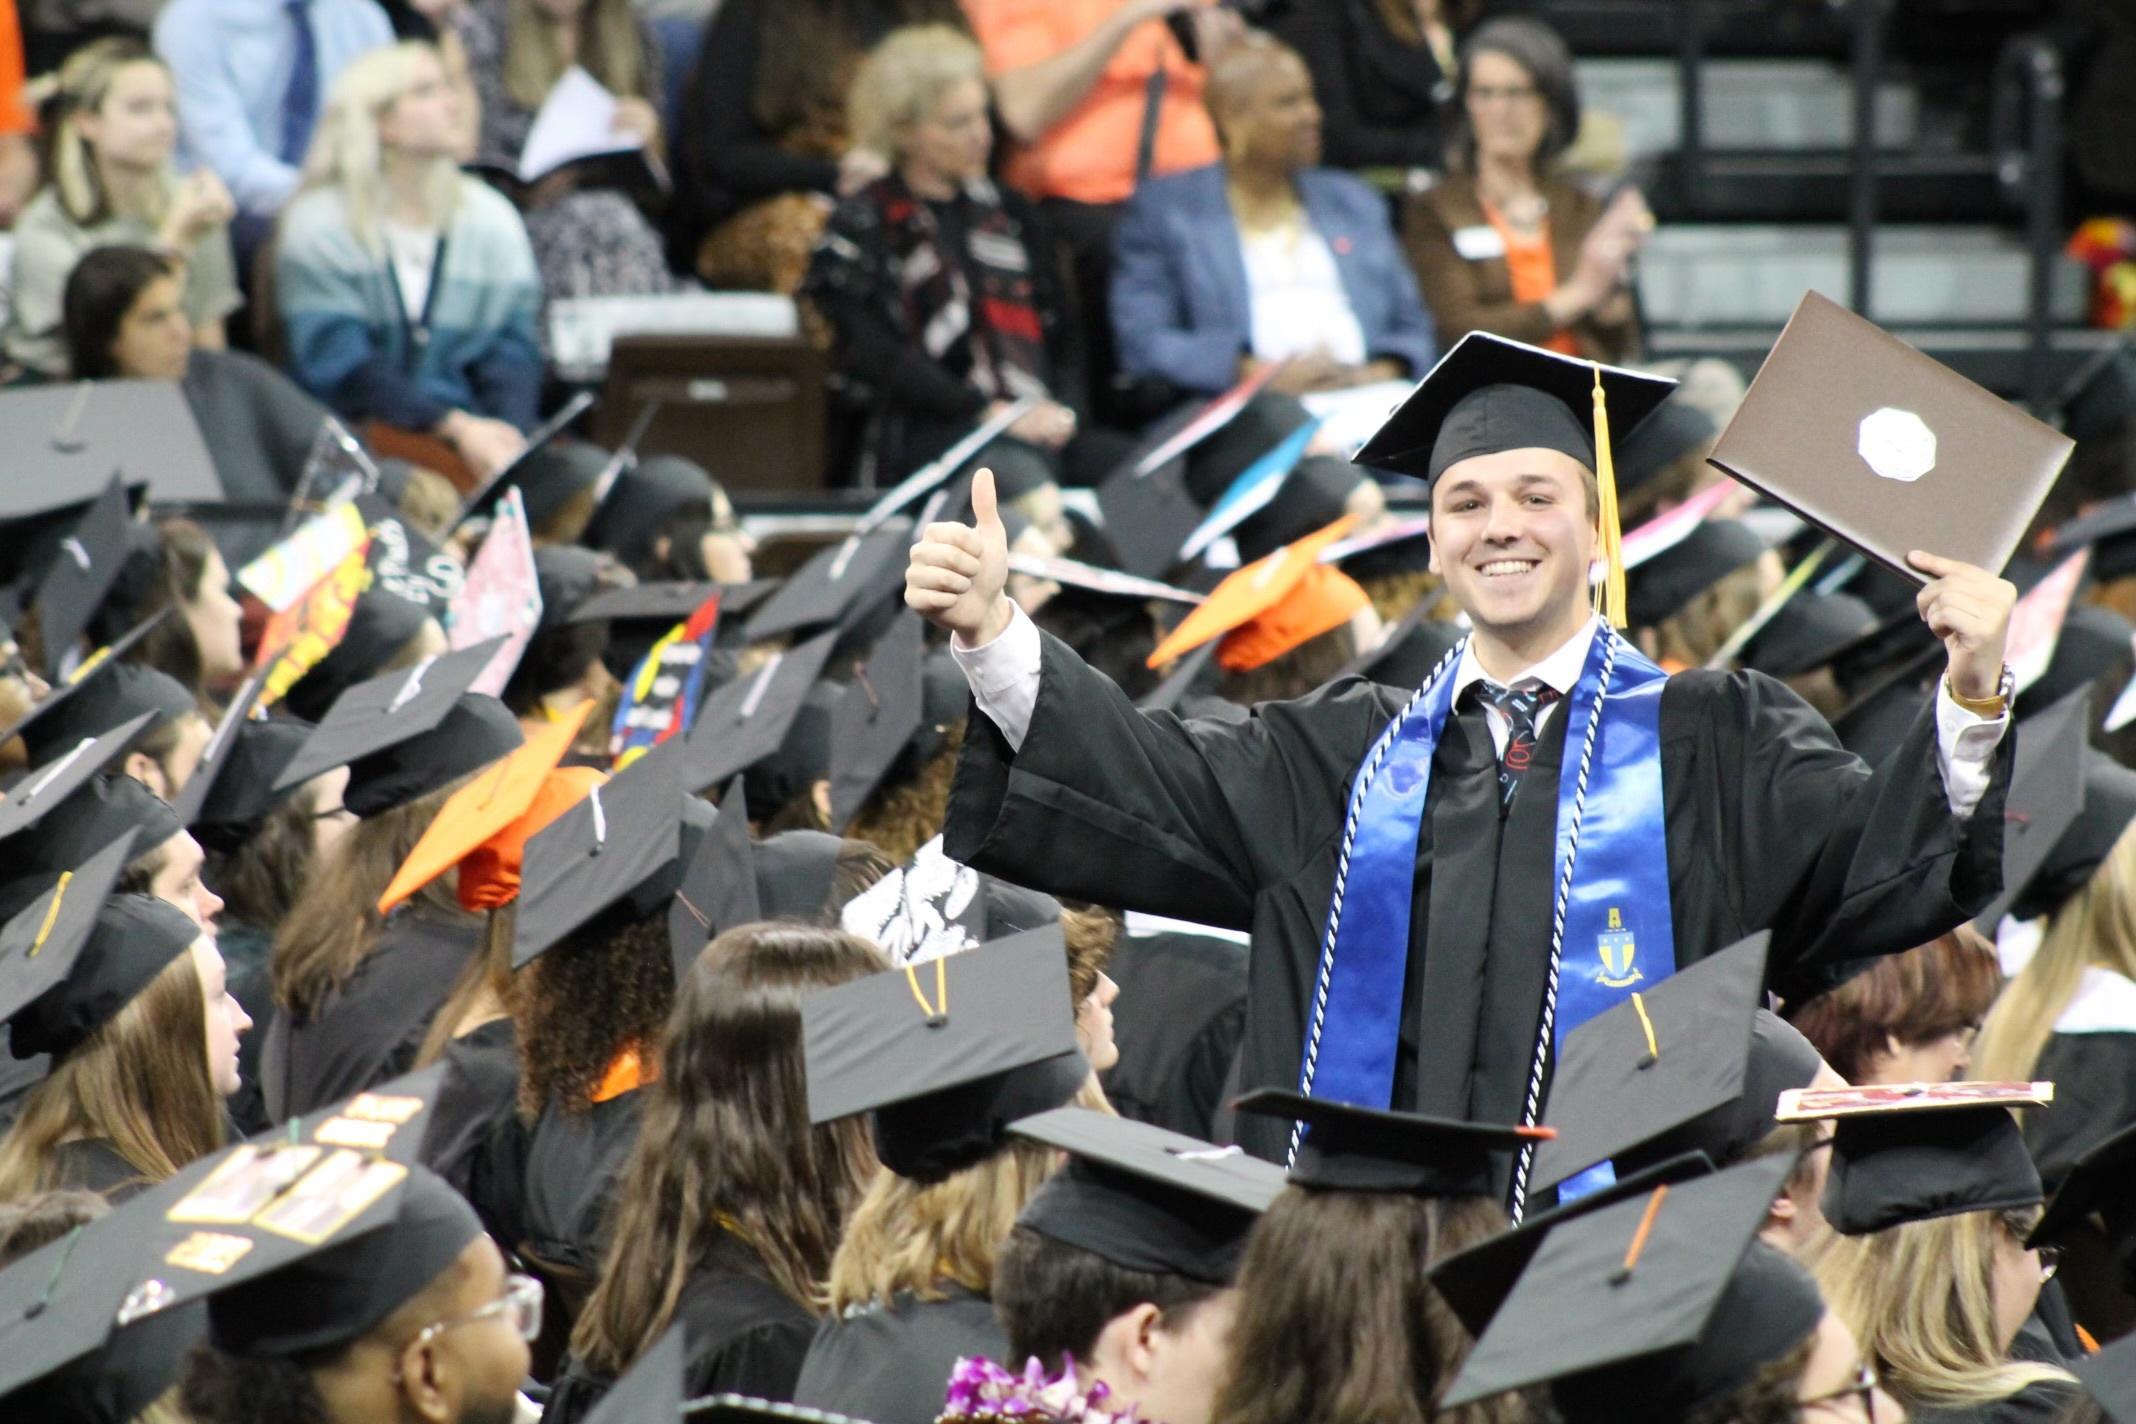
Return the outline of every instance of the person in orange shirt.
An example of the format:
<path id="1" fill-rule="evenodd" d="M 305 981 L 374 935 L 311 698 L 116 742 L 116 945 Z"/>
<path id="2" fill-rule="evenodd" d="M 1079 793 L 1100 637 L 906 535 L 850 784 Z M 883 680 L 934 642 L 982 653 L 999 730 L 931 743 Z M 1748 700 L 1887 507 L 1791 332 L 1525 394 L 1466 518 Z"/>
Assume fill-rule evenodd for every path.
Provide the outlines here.
<path id="1" fill-rule="evenodd" d="M 0 228 L 9 228 L 38 186 L 39 170 L 31 138 L 35 128 L 35 116 L 25 96 L 25 72 L 22 36 L 15 0 L 0 0 Z"/>

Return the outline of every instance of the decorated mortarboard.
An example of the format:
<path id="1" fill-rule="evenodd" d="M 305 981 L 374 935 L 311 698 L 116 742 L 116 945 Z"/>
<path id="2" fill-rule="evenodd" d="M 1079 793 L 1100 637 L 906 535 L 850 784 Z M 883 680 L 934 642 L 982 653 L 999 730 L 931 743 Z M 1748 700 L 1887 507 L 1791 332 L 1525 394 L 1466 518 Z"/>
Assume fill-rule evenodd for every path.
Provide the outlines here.
<path id="1" fill-rule="evenodd" d="M 1544 1237 L 1437 1405 L 1445 1411 L 1521 1388 L 1549 1382 L 1558 1413 L 1569 1424 L 1670 1424 L 1749 1383 L 1763 1367 L 1787 1354 L 1814 1331 L 1826 1308 L 1813 1280 L 1800 1264 L 1756 1239 L 1772 1201 L 1796 1166 L 1793 1155 L 1779 1154 L 1674 1185 L 1665 1184 L 1563 1223 Z"/>
<path id="2" fill-rule="evenodd" d="M 752 642 L 786 633 L 818 629 L 830 625 L 843 626 L 868 613 L 902 585 L 904 566 L 915 532 L 911 521 L 893 517 L 864 534 L 855 534 L 819 550 L 748 616 L 746 638 Z"/>
<path id="3" fill-rule="evenodd" d="M 39 613 L 46 678 L 55 680 L 69 655 L 114 586 L 134 545 L 130 535 L 137 528 L 145 529 L 134 516 L 126 484 L 114 473 L 101 493 L 59 542 L 58 553 L 41 579 L 33 603 Z M 153 531 L 145 531 L 153 542 Z"/>
<path id="4" fill-rule="evenodd" d="M 588 795 L 527 842 L 512 957 L 515 970 L 616 906 L 633 918 L 665 915 L 687 867 L 716 816 L 711 806 L 684 791 L 674 772 L 680 749 L 669 743 L 653 750 Z"/>
<path id="5" fill-rule="evenodd" d="M 1337 676 L 1360 676 L 1389 687 L 1412 688 L 1421 686 L 1437 666 L 1459 645 L 1465 631 L 1451 620 L 1431 617 L 1434 599 L 1421 600 L 1384 632 L 1378 645 L 1354 658 Z"/>
<path id="6" fill-rule="evenodd" d="M 1315 533 L 1233 572 L 1152 651 L 1146 665 L 1157 668 L 1208 641 L 1222 639 L 1216 658 L 1226 670 L 1248 670 L 1258 667 L 1344 624 L 1370 601 L 1360 587 L 1340 571 L 1318 561 L 1321 551 L 1346 535 L 1356 524 L 1355 516 L 1345 516 Z"/>
<path id="7" fill-rule="evenodd" d="M 1428 1271 L 1432 1284 L 1472 1336 L 1481 1335 L 1552 1229 L 1627 1199 L 1644 1198 L 1658 1186 L 1678 1184 L 1714 1173 L 1715 1167 L 1702 1153 L 1689 1152 L 1657 1163 L 1549 1210 L 1524 1216 L 1521 1222 L 1434 1262 Z"/>
<path id="8" fill-rule="evenodd" d="M 1251 1228 L 1286 1186 L 1283 1170 L 1233 1147 L 1223 1147 L 1150 1124 L 1070 1105 L 1016 1121 L 1009 1132 L 1071 1154 L 1069 1162 L 1040 1188 L 1018 1216 L 1017 1225 L 1131 1271 L 1225 1284 L 1234 1280 Z"/>
<path id="9" fill-rule="evenodd" d="M 85 954 L 98 925 L 103 908 L 133 852 L 139 833 L 128 829 L 76 868 L 62 873 L 60 880 L 0 926 L 0 1021 L 23 1015 L 54 990 L 62 990 L 78 968 L 87 976 L 101 973 L 121 993 L 120 1006 L 163 967 L 159 961 L 129 984 L 122 954 Z M 49 1043 L 30 1044 L 34 1038 L 48 1037 L 51 1024 L 31 1025 L 29 1036 L 11 1035 L 11 1051 L 17 1060 L 50 1051 Z M 124 946 L 106 941 L 105 951 L 123 951 Z"/>
<path id="10" fill-rule="evenodd" d="M 851 899 L 841 911 L 840 927 L 878 945 L 895 965 L 937 957 L 1058 921 L 1061 905 L 1053 897 L 983 874 L 949 857 L 939 834 L 918 848 L 909 860 Z"/>
<path id="11" fill-rule="evenodd" d="M 671 1325 L 652 1346 L 631 1365 L 600 1398 L 585 1418 L 585 1424 L 680 1424 L 684 1399 L 685 1326 L 679 1321 Z"/>
<path id="12" fill-rule="evenodd" d="M 779 750 L 797 714 L 822 672 L 839 637 L 835 629 L 774 655 L 755 671 L 726 683 L 707 698 L 685 743 L 680 775 L 690 793 L 723 783 Z"/>
<path id="13" fill-rule="evenodd" d="M 2124 1263 L 2124 1271 L 2136 1270 L 2136 1192 L 2129 1189 L 2136 1180 L 2136 1124 L 2131 1124 L 2089 1147 L 2075 1160 L 2047 1203 L 2046 1210 L 2024 1243 L 2030 1248 L 2061 1242 L 2083 1229 L 2095 1216 L 2109 1241 L 2115 1257 Z"/>
<path id="14" fill-rule="evenodd" d="M 494 699 L 466 692 L 499 646 L 496 641 L 437 656 L 358 684 L 340 696 L 275 784 L 278 789 L 298 785 L 331 768 L 346 765 L 352 768 L 348 809 L 362 816 L 411 800 L 505 755 L 524 740 L 515 719 Z"/>
<path id="15" fill-rule="evenodd" d="M 127 820 L 139 808 L 135 797 L 118 783 L 134 788 L 148 803 L 164 804 L 131 777 L 98 778 L 155 719 L 145 712 L 131 721 L 79 746 L 21 779 L 0 798 L 0 841 L 34 828 L 42 828 L 46 835 L 33 845 L 9 847 L 11 857 L 30 849 L 44 850 L 55 835 L 70 838 L 108 822 L 116 828 L 96 844 L 103 844 L 128 825 L 141 825 L 145 837 L 144 848 L 151 848 L 183 828 L 174 816 L 166 813 L 167 825 L 157 818 Z"/>
<path id="16" fill-rule="evenodd" d="M 1298 1185 L 1327 1190 L 1414 1195 L 1437 1198 L 1495 1195 L 1512 1152 L 1553 1136 L 1551 1128 L 1484 1123 L 1372 1108 L 1267 1087 L 1247 1092 L 1232 1105 L 1239 1112 L 1279 1118 L 1303 1125 L 1288 1179 Z"/>
<path id="17" fill-rule="evenodd" d="M 0 521 L 17 521 L 95 499 L 117 473 L 130 484 L 147 485 L 153 502 L 220 502 L 227 496 L 191 410 L 175 381 L 88 380 L 0 391 L 0 468 L 9 472 L 0 492 Z"/>
<path id="18" fill-rule="evenodd" d="M 585 703 L 557 720 L 541 726 L 519 746 L 447 798 L 378 899 L 378 912 L 385 914 L 530 813 L 549 778 L 568 753 L 593 704 Z"/>
<path id="19" fill-rule="evenodd" d="M 128 682 L 124 691 L 104 687 L 104 679 L 122 668 L 138 666 L 123 659 L 171 614 L 165 609 L 148 618 L 107 647 L 93 652 L 54 685 L 48 695 L 0 734 L 0 745 L 21 736 L 27 748 L 70 747 L 85 739 L 93 738 L 132 717 L 148 711 L 155 721 L 164 711 L 159 684 Z M 110 719 L 109 713 L 126 702 L 139 702 L 126 716 Z M 32 765 L 48 759 L 32 754 Z"/>
<path id="20" fill-rule="evenodd" d="M 554 601 L 559 594 L 577 601 L 591 585 L 592 571 L 586 570 L 584 587 L 578 585 L 581 567 L 593 564 L 597 557 L 588 551 L 569 548 L 559 553 L 535 549 L 524 504 L 515 489 L 502 499 L 459 588 L 440 618 L 449 646 L 457 649 L 495 640 L 498 646 L 490 664 L 474 679 L 469 689 L 502 698 L 536 633 L 560 620 Z"/>
<path id="21" fill-rule="evenodd" d="M 2088 743 L 2092 700 L 2085 690 L 2019 723 L 2012 773 L 2003 814 L 2001 891 L 1975 918 L 1974 926 L 1992 938 L 2003 918 L 2022 907 L 2024 920 L 2056 908 L 2088 878 L 2130 817 L 2136 817 L 2136 799 L 2116 791 L 2136 792 L 2136 777 L 2114 775 L 2101 766 L 2098 775 L 2103 805 L 2091 811 L 2089 834 L 2077 834 L 2076 827 L 2087 811 L 2094 759 Z M 2111 826 L 2116 814 L 2122 815 L 2121 826 Z"/>
<path id="22" fill-rule="evenodd" d="M 1843 1235 L 1864 1235 L 1908 1223 L 1969 1212 L 2001 1210 L 2040 1204 L 2046 1194 L 2011 1108 L 2045 1106 L 2053 1101 L 2053 1083 L 1954 1082 L 1800 1091 L 1782 1096 L 1781 1121 L 1834 1120 L 1832 1151 L 1821 1207 L 1828 1224 Z"/>
<path id="23" fill-rule="evenodd" d="M 2109 1424 L 2136 1424 L 2136 1337 L 2127 1337 L 2107 1345 L 2096 1352 L 2071 1363 L 2070 1368 L 2091 1398 L 2099 1405 Z"/>
<path id="24" fill-rule="evenodd" d="M 968 684 L 955 664 L 944 659 L 930 660 L 926 654 L 923 621 L 909 610 L 896 620 L 842 693 L 832 720 L 830 742 L 831 826 L 841 830 L 850 826 L 873 794 L 900 767 L 923 763 L 944 744 L 949 724 L 962 719 L 969 701 Z"/>
<path id="25" fill-rule="evenodd" d="M 1473 457 L 1521 449 L 1550 449 L 1566 455 L 1595 473 L 1600 494 L 1601 555 L 1609 572 L 1603 584 L 1605 614 L 1621 627 L 1624 601 L 1612 436 L 1625 438 L 1667 398 L 1676 381 L 1581 360 L 1481 332 L 1471 332 L 1446 353 L 1354 458 L 1357 463 L 1420 477 L 1433 485 L 1448 468 Z"/>
<path id="26" fill-rule="evenodd" d="M 181 910 L 145 892 L 92 899 L 90 916 L 68 915 L 66 901 L 77 894 L 72 878 L 63 877 L 54 889 L 8 923 L 8 940 L 21 948 L 0 965 L 0 975 L 10 981 L 0 1008 L 6 1008 L 11 1054 L 20 1060 L 41 1053 L 60 1059 L 82 1045 L 140 994 L 172 961 L 185 954 L 205 932 Z M 91 863 L 106 890 L 116 880 L 130 847 L 122 841 Z M 25 998 L 23 984 L 46 983 L 41 993 Z M 53 935 L 39 939 L 45 917 L 52 919 Z M 19 923 L 29 914 L 39 915 L 38 925 Z"/>
<path id="27" fill-rule="evenodd" d="M 1769 1131 L 1780 1092 L 1812 1083 L 1821 1061 L 1815 1051 L 1791 1025 L 1761 1010 L 1770 934 L 1764 930 L 1639 991 L 1564 1035 L 1542 1119 L 1557 1129 L 1556 1139 L 1537 1149 L 1528 1185 L 1531 1193 L 1556 1185 L 1600 1162 L 1614 1160 L 1626 1170 L 1687 1150 L 1700 1150 L 1725 1167 Z"/>
<path id="28" fill-rule="evenodd" d="M 569 498 L 580 487 L 590 487 L 598 473 L 598 465 L 584 471 L 563 462 L 539 459 L 542 452 L 596 402 L 591 392 L 579 392 L 530 434 L 519 454 L 492 475 L 467 498 L 448 532 L 454 532 L 471 519 L 488 516 L 506 492 L 515 487 L 522 489 L 530 519 L 536 521 Z"/>
<path id="29" fill-rule="evenodd" d="M 1062 931 L 1057 924 L 809 994 L 801 1003 L 810 1121 L 821 1123 L 872 1110 L 878 1156 L 893 1173 L 929 1183 L 984 1160 L 999 1149 L 1012 1122 L 1068 1103 L 1090 1074 L 1079 1050 Z"/>
<path id="30" fill-rule="evenodd" d="M 1690 530 L 1686 537 L 1629 572 L 1626 611 L 1632 626 L 1654 626 L 1683 610 L 1699 596 L 1741 568 L 1756 561 L 1766 551 L 1763 541 L 1746 524 L 1730 519 L 1705 519 Z"/>

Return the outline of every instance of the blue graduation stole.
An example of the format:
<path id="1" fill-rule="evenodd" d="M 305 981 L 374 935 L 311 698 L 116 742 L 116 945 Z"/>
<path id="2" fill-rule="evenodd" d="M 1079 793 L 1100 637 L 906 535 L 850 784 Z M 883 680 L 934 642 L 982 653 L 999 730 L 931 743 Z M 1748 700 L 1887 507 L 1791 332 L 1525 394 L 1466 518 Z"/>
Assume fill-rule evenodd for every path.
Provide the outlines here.
<path id="1" fill-rule="evenodd" d="M 1566 709 L 1566 755 L 1559 775 L 1550 971 L 1522 1117 L 1523 1125 L 1537 1121 L 1548 1053 L 1565 1033 L 1674 969 L 1658 714 L 1666 674 L 1608 627 L 1597 631 Z M 1299 1093 L 1378 1108 L 1390 1107 L 1406 976 L 1418 840 L 1435 751 L 1451 708 L 1453 675 L 1464 644 L 1450 652 L 1374 744 L 1353 780 L 1301 1065 Z M 1522 1194 L 1531 1153 L 1523 1151 L 1516 1176 L 1516 1200 Z"/>

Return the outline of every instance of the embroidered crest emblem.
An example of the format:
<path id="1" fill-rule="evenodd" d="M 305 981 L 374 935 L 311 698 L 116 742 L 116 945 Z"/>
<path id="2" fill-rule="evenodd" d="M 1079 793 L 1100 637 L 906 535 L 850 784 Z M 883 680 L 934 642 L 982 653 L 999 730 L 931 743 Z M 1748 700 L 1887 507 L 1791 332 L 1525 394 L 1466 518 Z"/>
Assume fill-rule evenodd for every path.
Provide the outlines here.
<path id="1" fill-rule="evenodd" d="M 1641 980 L 1644 974 L 1634 966 L 1635 944 L 1632 932 L 1623 928 L 1620 910 L 1613 906 L 1608 911 L 1608 930 L 1597 935 L 1597 947 L 1602 969 L 1599 982 L 1613 988 L 1626 987 Z"/>

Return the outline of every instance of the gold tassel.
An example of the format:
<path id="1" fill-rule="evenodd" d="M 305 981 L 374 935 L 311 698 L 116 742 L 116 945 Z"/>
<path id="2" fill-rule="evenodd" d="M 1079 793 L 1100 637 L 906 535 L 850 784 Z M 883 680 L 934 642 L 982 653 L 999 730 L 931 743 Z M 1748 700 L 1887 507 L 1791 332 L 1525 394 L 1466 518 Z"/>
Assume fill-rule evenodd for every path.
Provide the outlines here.
<path id="1" fill-rule="evenodd" d="M 1594 363 L 1593 415 L 1599 511 L 1598 518 L 1601 553 L 1605 566 L 1605 577 L 1600 588 L 1598 609 L 1613 628 L 1626 628 L 1626 576 L 1622 557 L 1619 509 L 1605 393 L 1599 363 Z"/>

